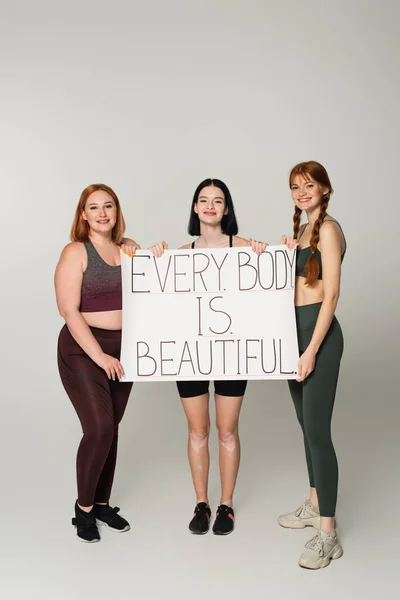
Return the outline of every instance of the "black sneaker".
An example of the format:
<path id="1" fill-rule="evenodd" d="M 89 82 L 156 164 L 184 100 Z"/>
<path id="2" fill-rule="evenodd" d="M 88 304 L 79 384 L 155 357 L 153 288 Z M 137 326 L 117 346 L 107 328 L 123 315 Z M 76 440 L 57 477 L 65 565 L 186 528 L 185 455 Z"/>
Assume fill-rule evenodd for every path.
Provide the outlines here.
<path id="1" fill-rule="evenodd" d="M 98 529 L 96 524 L 96 520 L 93 507 L 90 512 L 86 512 L 80 509 L 76 501 L 75 506 L 75 518 L 72 518 L 72 523 L 77 529 L 76 535 L 80 541 L 88 543 L 95 543 L 100 541 L 100 537 Z"/>
<path id="2" fill-rule="evenodd" d="M 214 524 L 212 530 L 215 535 L 226 535 L 232 532 L 234 528 L 234 512 L 232 508 L 223 504 L 218 507 Z"/>
<path id="3" fill-rule="evenodd" d="M 196 505 L 193 518 L 189 524 L 189 529 L 191 533 L 201 535 L 207 533 L 209 529 L 209 524 L 211 516 L 211 510 L 209 506 L 206 502 L 201 502 Z"/>
<path id="4" fill-rule="evenodd" d="M 121 533 L 130 530 L 130 526 L 126 519 L 117 514 L 121 510 L 118 507 L 112 508 L 108 504 L 104 505 L 96 504 L 94 506 L 94 511 L 97 523 L 100 526 L 104 525 L 105 526 L 112 531 Z"/>

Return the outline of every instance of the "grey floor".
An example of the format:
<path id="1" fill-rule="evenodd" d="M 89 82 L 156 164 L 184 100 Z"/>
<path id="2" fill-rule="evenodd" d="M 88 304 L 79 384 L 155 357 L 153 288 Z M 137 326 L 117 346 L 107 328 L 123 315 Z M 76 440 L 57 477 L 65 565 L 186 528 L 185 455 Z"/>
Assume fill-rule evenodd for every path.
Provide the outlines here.
<path id="1" fill-rule="evenodd" d="M 355 377 L 357 359 L 343 364 L 333 429 L 341 470 L 338 527 L 345 553 L 341 559 L 315 573 L 297 567 L 297 558 L 314 530 L 290 531 L 278 527 L 275 516 L 300 504 L 308 490 L 301 438 L 285 382 L 250 383 L 241 418 L 242 462 L 236 497 L 236 530 L 227 538 L 190 536 L 187 527 L 194 501 L 186 455 L 186 423 L 172 383 L 136 385 L 121 428 L 119 460 L 112 500 L 131 522 L 131 532 L 120 535 L 105 530 L 100 544 L 88 545 L 76 541 L 70 521 L 75 494 L 74 459 L 80 436 L 79 424 L 54 372 L 49 378 L 48 402 L 36 405 L 38 391 L 32 386 L 29 406 L 26 400 L 16 404 L 2 435 L 4 473 L 1 577 L 0 594 L 5 600 L 136 598 L 143 600 L 169 598 L 197 600 L 201 598 L 222 599 L 257 598 L 311 599 L 392 597 L 397 579 L 398 552 L 396 515 L 398 511 L 398 421 L 397 402 L 380 404 L 379 376 L 373 382 Z M 210 500 L 215 510 L 219 497 L 215 428 L 212 437 L 212 458 Z"/>

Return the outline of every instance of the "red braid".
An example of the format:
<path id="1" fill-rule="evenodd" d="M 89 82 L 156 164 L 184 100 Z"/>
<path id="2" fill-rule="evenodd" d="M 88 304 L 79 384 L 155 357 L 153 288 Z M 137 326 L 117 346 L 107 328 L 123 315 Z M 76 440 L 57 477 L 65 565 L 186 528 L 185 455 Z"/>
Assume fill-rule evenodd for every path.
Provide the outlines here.
<path id="1" fill-rule="evenodd" d="M 289 177 L 289 185 L 292 186 L 294 177 L 299 175 L 306 179 L 312 178 L 322 186 L 328 189 L 328 193 L 323 198 L 320 207 L 320 212 L 313 228 L 310 241 L 311 255 L 305 266 L 306 285 L 312 286 L 316 283 L 319 273 L 319 265 L 315 255 L 319 241 L 319 234 L 320 228 L 325 218 L 328 205 L 333 189 L 326 169 L 319 163 L 315 161 L 308 161 L 297 164 L 291 171 Z M 294 238 L 297 239 L 299 231 L 302 210 L 296 207 L 293 219 L 293 224 Z"/>
<path id="2" fill-rule="evenodd" d="M 320 269 L 319 264 L 315 255 L 319 241 L 319 234 L 320 228 L 325 218 L 329 200 L 329 198 L 325 196 L 322 201 L 320 207 L 320 212 L 318 217 L 314 224 L 314 226 L 311 234 L 310 243 L 311 255 L 306 263 L 304 271 L 306 279 L 305 284 L 312 286 L 317 282 Z"/>
<path id="3" fill-rule="evenodd" d="M 293 229 L 294 239 L 298 239 L 298 235 L 299 233 L 302 210 L 295 206 L 295 210 L 293 218 Z"/>

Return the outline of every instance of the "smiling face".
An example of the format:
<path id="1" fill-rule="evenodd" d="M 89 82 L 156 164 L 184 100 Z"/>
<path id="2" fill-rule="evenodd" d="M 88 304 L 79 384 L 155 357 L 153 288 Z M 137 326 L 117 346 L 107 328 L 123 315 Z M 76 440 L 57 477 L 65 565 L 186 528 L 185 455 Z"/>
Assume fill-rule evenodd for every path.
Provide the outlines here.
<path id="1" fill-rule="evenodd" d="M 83 211 L 82 212 L 82 217 L 88 224 L 91 231 L 102 234 L 111 233 L 116 223 L 117 217 L 117 207 L 115 202 L 111 196 L 105 190 L 97 190 L 90 194 L 87 200 Z"/>
<path id="2" fill-rule="evenodd" d="M 195 213 L 199 215 L 199 220 L 205 224 L 214 225 L 220 224 L 224 216 L 228 213 L 228 209 L 226 207 L 224 192 L 219 188 L 215 186 L 208 186 L 203 188 L 200 192 L 196 203 L 195 203 L 193 208 Z"/>
<path id="3" fill-rule="evenodd" d="M 311 211 L 318 208 L 322 201 L 323 197 L 329 193 L 329 188 L 321 185 L 310 176 L 306 176 L 298 174 L 293 177 L 290 188 L 291 188 L 291 194 L 296 206 L 301 210 Z"/>

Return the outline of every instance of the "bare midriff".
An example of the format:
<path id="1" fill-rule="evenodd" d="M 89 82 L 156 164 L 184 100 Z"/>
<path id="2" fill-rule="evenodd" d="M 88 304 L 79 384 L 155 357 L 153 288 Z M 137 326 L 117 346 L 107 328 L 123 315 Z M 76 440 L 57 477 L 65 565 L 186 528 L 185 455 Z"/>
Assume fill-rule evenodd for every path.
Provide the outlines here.
<path id="1" fill-rule="evenodd" d="M 305 285 L 306 279 L 305 277 L 297 276 L 295 286 L 295 306 L 302 306 L 322 302 L 324 298 L 323 280 L 317 280 L 315 284 L 311 287 L 312 286 Z"/>
<path id="2" fill-rule="evenodd" d="M 109 330 L 122 330 L 122 310 L 110 310 L 112 311 L 89 312 L 81 313 L 85 320 L 89 326 Z"/>

